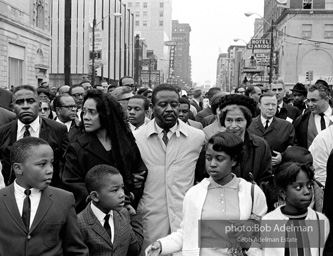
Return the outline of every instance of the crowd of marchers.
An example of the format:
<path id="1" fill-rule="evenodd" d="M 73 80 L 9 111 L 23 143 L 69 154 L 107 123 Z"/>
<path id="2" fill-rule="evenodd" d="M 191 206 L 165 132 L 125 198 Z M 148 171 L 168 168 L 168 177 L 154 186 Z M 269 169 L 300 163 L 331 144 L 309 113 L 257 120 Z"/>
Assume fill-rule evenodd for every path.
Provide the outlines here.
<path id="1" fill-rule="evenodd" d="M 10 90 L 0 89 L 0 255 L 169 255 L 326 255 L 333 255 L 333 234 L 331 226 L 333 222 L 333 175 L 329 173 L 333 168 L 333 106 L 330 86 L 322 79 L 309 86 L 298 83 L 288 92 L 282 80 L 273 81 L 269 88 L 259 85 L 241 86 L 229 94 L 214 86 L 205 92 L 197 88 L 185 91 L 167 83 L 151 88 L 137 88 L 132 77 L 123 77 L 117 86 L 92 85 L 87 78 L 79 84 L 56 87 L 43 84 L 39 87 L 28 85 L 13 86 Z M 273 240 L 274 232 L 247 233 L 244 220 L 259 224 L 266 221 L 296 227 L 296 231 L 280 233 L 283 240 L 279 245 L 270 246 L 262 241 Z M 216 227 L 239 220 L 238 232 L 222 232 Z M 313 232 L 302 232 L 303 222 L 316 226 Z"/>

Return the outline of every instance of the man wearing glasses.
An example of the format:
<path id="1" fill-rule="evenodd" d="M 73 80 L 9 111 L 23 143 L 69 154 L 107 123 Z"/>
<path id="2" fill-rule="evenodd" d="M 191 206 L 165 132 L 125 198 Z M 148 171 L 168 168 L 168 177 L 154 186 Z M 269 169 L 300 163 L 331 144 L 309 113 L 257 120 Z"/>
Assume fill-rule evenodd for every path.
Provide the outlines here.
<path id="1" fill-rule="evenodd" d="M 11 171 L 10 156 L 10 151 L 13 144 L 18 140 L 24 137 L 37 137 L 46 140 L 52 148 L 54 152 L 53 175 L 51 183 L 52 186 L 60 187 L 61 183 L 59 172 L 61 167 L 61 160 L 68 144 L 68 133 L 65 126 L 49 119 L 39 117 L 38 115 L 40 103 L 37 94 L 36 90 L 33 86 L 27 85 L 16 86 L 13 93 L 12 107 L 16 116 L 16 120 L 13 121 L 0 127 L 0 159 L 2 163 L 2 173 L 7 186 L 13 182 L 15 178 L 15 174 Z"/>
<path id="2" fill-rule="evenodd" d="M 70 89 L 69 94 L 70 95 L 74 98 L 77 109 L 76 114 L 77 112 L 77 116 L 81 121 L 81 114 L 83 101 L 85 93 L 85 90 L 83 86 L 79 84 L 75 84 L 77 85 L 73 85 Z"/>
<path id="3" fill-rule="evenodd" d="M 292 123 L 300 114 L 299 110 L 297 108 L 285 103 L 283 99 L 285 95 L 285 88 L 284 83 L 281 79 L 277 81 L 272 83 L 271 86 L 271 92 L 275 94 L 277 99 L 277 111 L 275 115 L 275 117 L 277 117 L 283 119 Z"/>
<path id="4" fill-rule="evenodd" d="M 75 141 L 77 137 L 81 134 L 79 126 L 79 120 L 76 115 L 77 106 L 73 97 L 68 95 L 64 95 L 62 96 L 57 96 L 54 98 L 53 105 L 55 111 L 57 116 L 56 116 L 55 120 L 60 123 L 66 126 L 69 134 L 68 137 L 69 137 L 69 141 Z"/>
<path id="5" fill-rule="evenodd" d="M 129 76 L 124 76 L 126 77 L 122 77 L 119 81 L 119 86 L 127 86 L 131 88 L 133 93 L 135 94 L 136 90 L 136 88 L 135 83 L 133 78 Z"/>

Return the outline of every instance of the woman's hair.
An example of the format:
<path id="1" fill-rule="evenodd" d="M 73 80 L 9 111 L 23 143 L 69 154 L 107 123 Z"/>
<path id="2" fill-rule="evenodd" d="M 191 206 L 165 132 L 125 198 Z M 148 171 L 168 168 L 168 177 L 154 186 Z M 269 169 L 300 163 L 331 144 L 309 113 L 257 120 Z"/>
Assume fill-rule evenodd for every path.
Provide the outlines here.
<path id="1" fill-rule="evenodd" d="M 140 157 L 138 148 L 136 144 L 135 139 L 130 129 L 128 124 L 125 120 L 125 116 L 122 109 L 121 105 L 109 94 L 96 89 L 92 89 L 87 91 L 86 96 L 85 94 L 83 105 L 87 99 L 91 99 L 95 100 L 97 112 L 99 113 L 99 118 L 102 128 L 106 130 L 108 138 L 110 138 L 112 146 L 114 157 L 115 162 L 115 166 L 118 170 L 122 170 L 125 168 L 129 171 L 121 173 L 130 173 L 130 163 L 133 162 Z M 84 120 L 82 112 L 81 114 L 81 120 Z M 124 177 L 125 180 L 132 177 Z"/>
<path id="2" fill-rule="evenodd" d="M 243 149 L 243 140 L 239 137 L 233 133 L 223 132 L 219 132 L 211 137 L 208 141 L 206 145 L 206 149 L 207 148 L 209 143 L 210 144 L 214 145 L 212 147 L 214 151 L 220 152 L 224 152 L 229 155 L 231 159 L 235 159 L 238 163 L 240 161 L 240 157 Z"/>
<path id="3" fill-rule="evenodd" d="M 243 112 L 244 116 L 247 121 L 247 127 L 245 128 L 248 128 L 252 121 L 252 118 L 255 114 L 257 103 L 251 98 L 245 95 L 231 94 L 232 95 L 227 95 L 221 98 L 219 104 L 219 108 L 221 109 L 220 120 L 221 125 L 224 126 L 226 115 L 229 110 L 234 110 L 237 106 Z"/>
<path id="4" fill-rule="evenodd" d="M 285 190 L 287 186 L 295 182 L 298 175 L 300 171 L 304 171 L 308 176 L 311 181 L 314 177 L 314 173 L 312 169 L 307 165 L 292 162 L 288 162 L 279 166 L 277 171 L 274 177 L 274 181 L 277 187 L 281 188 Z"/>
<path id="5" fill-rule="evenodd" d="M 50 101 L 42 100 L 41 102 L 40 100 L 40 105 L 41 107 L 42 103 L 46 103 L 48 105 L 50 113 L 48 117 L 49 119 L 53 120 L 54 118 L 52 110 L 52 107 Z"/>
<path id="6" fill-rule="evenodd" d="M 245 118 L 247 122 L 246 127 L 247 128 L 249 127 L 252 121 L 252 115 L 249 109 L 246 107 L 242 105 L 238 105 L 234 104 L 236 105 L 228 105 L 222 109 L 221 108 L 220 119 L 220 124 L 223 126 L 225 126 L 225 122 L 226 116 L 228 112 L 229 111 L 237 109 L 237 108 L 241 110 L 244 115 Z"/>

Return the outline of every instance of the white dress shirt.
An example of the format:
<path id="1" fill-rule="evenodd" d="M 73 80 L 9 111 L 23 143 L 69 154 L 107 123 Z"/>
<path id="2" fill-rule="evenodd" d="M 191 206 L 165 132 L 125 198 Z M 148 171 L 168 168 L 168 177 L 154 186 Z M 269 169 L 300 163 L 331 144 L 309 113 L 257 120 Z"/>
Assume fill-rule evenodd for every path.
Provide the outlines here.
<path id="1" fill-rule="evenodd" d="M 30 221 L 30 226 L 28 227 L 31 227 L 37 211 L 41 197 L 41 191 L 35 188 L 31 188 L 30 200 L 31 204 Z M 14 182 L 14 193 L 19 212 L 22 217 L 24 199 L 25 199 L 26 196 L 24 192 L 25 190 L 26 189 L 17 184 L 16 179 Z"/>
<path id="2" fill-rule="evenodd" d="M 266 121 L 268 120 L 269 121 L 268 126 L 269 127 L 271 125 L 273 118 L 267 119 L 262 116 L 260 116 L 261 121 L 264 127 L 266 126 Z"/>
<path id="3" fill-rule="evenodd" d="M 94 214 L 98 220 L 101 224 L 104 229 L 104 221 L 105 223 L 104 217 L 107 215 L 104 213 L 99 209 L 92 203 L 90 204 L 91 208 Z M 114 223 L 113 216 L 113 212 L 112 210 L 108 213 L 110 214 L 109 223 L 111 230 L 111 241 L 113 244 L 114 238 Z"/>
<path id="4" fill-rule="evenodd" d="M 326 128 L 330 125 L 330 118 L 332 115 L 332 111 L 331 107 L 327 107 L 329 108 L 324 112 L 324 117 Z M 319 114 L 315 114 L 314 117 L 314 119 L 317 131 L 318 131 L 318 134 L 321 130 L 321 116 Z"/>
<path id="5" fill-rule="evenodd" d="M 40 127 L 40 121 L 41 121 L 39 117 L 37 117 L 33 122 L 29 124 L 30 126 L 29 130 L 31 137 L 39 137 Z M 25 131 L 25 124 L 24 124 L 19 120 L 17 120 L 18 124 L 17 131 L 17 140 L 23 138 L 23 135 Z"/>
<path id="6" fill-rule="evenodd" d="M 58 117 L 54 120 L 57 122 L 66 126 L 67 128 L 68 133 L 71 127 L 72 121 L 73 120 L 67 121 L 69 122 L 64 123 L 61 121 L 60 120 Z"/>

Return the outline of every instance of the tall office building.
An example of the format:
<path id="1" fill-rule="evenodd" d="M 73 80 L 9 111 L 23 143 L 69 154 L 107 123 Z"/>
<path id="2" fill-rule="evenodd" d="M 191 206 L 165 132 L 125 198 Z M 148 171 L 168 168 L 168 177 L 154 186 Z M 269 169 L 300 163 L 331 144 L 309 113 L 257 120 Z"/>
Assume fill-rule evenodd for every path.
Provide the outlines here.
<path id="1" fill-rule="evenodd" d="M 184 89 L 188 89 L 185 87 L 191 87 L 191 69 L 190 46 L 190 36 L 191 28 L 189 24 L 183 24 L 178 22 L 178 20 L 172 20 L 172 40 L 176 42 L 175 52 L 174 65 L 174 75 L 177 80 L 177 85 Z"/>
<path id="2" fill-rule="evenodd" d="M 141 38 L 144 38 L 147 44 L 147 49 L 152 50 L 157 57 L 157 69 L 162 70 L 161 81 L 166 80 L 169 61 L 169 47 L 164 43 L 171 40 L 172 28 L 172 0 L 124 0 L 123 2 L 126 6 L 134 15 L 134 35 L 139 34 Z"/>

